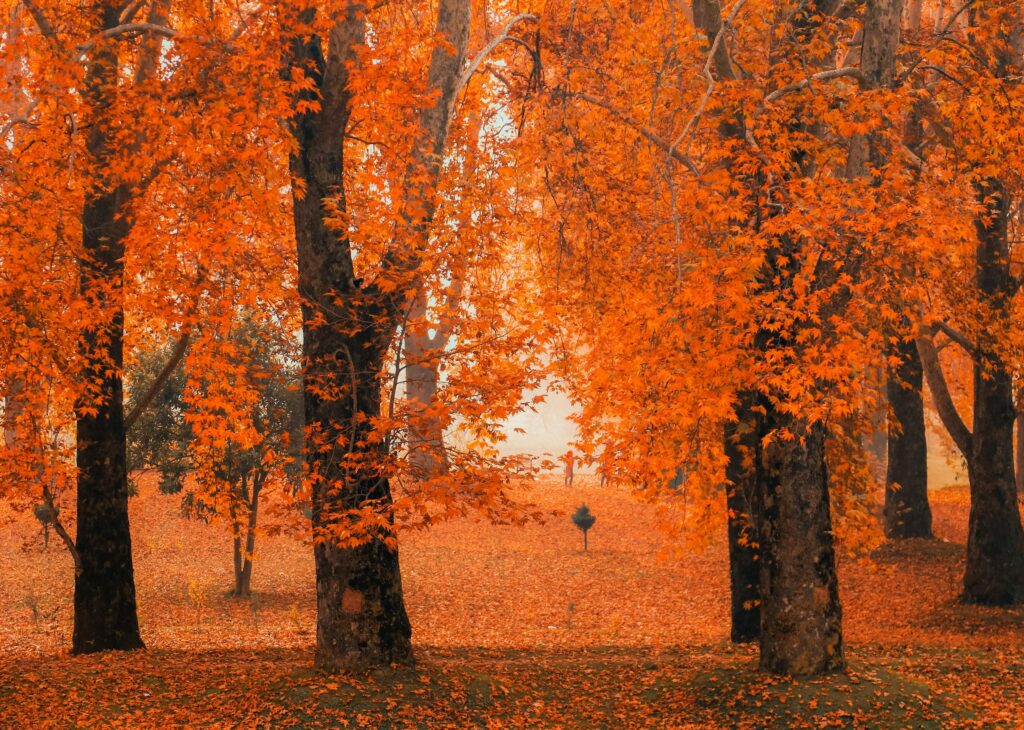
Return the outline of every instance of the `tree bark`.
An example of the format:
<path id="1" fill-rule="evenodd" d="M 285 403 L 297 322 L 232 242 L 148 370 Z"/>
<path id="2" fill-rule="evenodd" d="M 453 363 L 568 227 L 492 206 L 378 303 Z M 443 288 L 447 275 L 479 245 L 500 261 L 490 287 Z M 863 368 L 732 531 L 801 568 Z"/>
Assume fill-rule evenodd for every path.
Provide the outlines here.
<path id="1" fill-rule="evenodd" d="M 968 467 L 971 495 L 967 557 L 962 598 L 967 603 L 1006 605 L 1024 601 L 1024 538 L 1018 504 L 1014 470 L 1013 432 L 1016 415 L 1013 400 L 1012 376 L 997 353 L 980 342 L 981 350 L 974 364 L 974 423 Z M 990 179 L 978 187 L 978 196 L 984 212 L 976 221 L 978 240 L 976 262 L 976 284 L 982 304 L 996 315 L 999 321 L 1007 321 L 1010 302 L 1016 288 L 1010 269 L 1009 248 L 1009 199 L 1000 182 Z"/>
<path id="2" fill-rule="evenodd" d="M 767 446 L 762 456 L 765 474 L 761 482 L 762 519 L 760 524 L 761 546 L 761 668 L 771 672 L 793 676 L 818 675 L 838 670 L 844 666 L 840 608 L 830 512 L 827 468 L 825 462 L 825 426 L 821 423 L 803 426 L 790 417 L 776 413 L 777 427 L 785 426 L 794 436 L 787 440 L 776 440 Z"/>
<path id="3" fill-rule="evenodd" d="M 388 478 L 377 469 L 381 447 L 367 443 L 371 418 L 380 414 L 380 369 L 396 324 L 378 296 L 356 280 L 347 232 L 332 226 L 325 218 L 324 201 L 331 200 L 338 210 L 345 211 L 343 135 L 350 115 L 349 70 L 366 33 L 361 8 L 349 6 L 345 18 L 332 28 L 328 58 L 324 58 L 317 34 L 293 42 L 293 62 L 311 76 L 319 88 L 320 108 L 298 116 L 293 127 L 299 150 L 290 158 L 293 176 L 305 182 L 305 190 L 294 194 L 294 216 L 303 317 L 303 385 L 305 420 L 309 436 L 304 458 L 311 484 L 317 594 L 316 666 L 329 671 L 357 671 L 412 659 L 411 628 L 404 605 L 398 555 L 391 529 L 384 528 L 362 538 L 356 546 L 346 542 L 345 521 L 351 513 L 372 504 L 387 512 L 392 501 Z M 312 20 L 315 14 L 310 10 L 303 19 Z"/>
<path id="4" fill-rule="evenodd" d="M 245 539 L 243 545 L 242 538 L 242 533 L 235 524 L 234 550 L 235 586 L 233 596 L 246 598 L 251 595 L 251 583 L 254 554 L 256 529 L 258 521 L 259 496 L 267 475 L 262 472 L 258 472 L 252 476 L 252 491 L 250 496 L 243 483 L 243 503 L 246 507 L 247 516 L 244 532 Z"/>
<path id="5" fill-rule="evenodd" d="M 420 110 L 419 135 L 397 203 L 401 211 L 401 233 L 382 256 L 376 280 L 366 283 L 356 276 L 348 232 L 325 216 L 325 200 L 333 211 L 345 212 L 343 139 L 350 113 L 349 73 L 365 34 L 364 6 L 351 3 L 333 27 L 326 59 L 317 33 L 299 36 L 292 43 L 292 63 L 309 75 L 317 90 L 301 94 L 300 101 L 317 102 L 292 121 L 298 149 L 291 157 L 291 172 L 306 185 L 294 193 L 294 217 L 299 266 L 299 290 L 303 311 L 304 404 L 308 434 L 305 465 L 311 482 L 318 606 L 316 664 L 325 670 L 357 670 L 411 659 L 411 627 L 405 610 L 393 522 L 388 440 L 371 438 L 374 420 L 381 414 L 381 376 L 384 359 L 395 339 L 404 314 L 420 292 L 419 266 L 436 205 L 434 198 L 468 41 L 471 12 L 469 0 L 440 0 L 435 34 L 445 40 L 433 48 L 426 87 L 439 92 L 433 104 Z M 357 515 L 371 512 L 377 525 L 366 534 L 350 534 Z M 315 9 L 303 12 L 300 20 L 313 21 Z"/>
<path id="6" fill-rule="evenodd" d="M 85 653 L 114 649 L 129 650 L 143 647 L 138 626 L 128 511 L 128 491 L 122 381 L 124 322 L 123 304 L 124 242 L 129 230 L 127 216 L 130 193 L 126 186 L 103 181 L 87 192 L 83 212 L 83 253 L 80 259 L 80 293 L 102 320 L 84 332 L 79 348 L 84 365 L 84 374 L 91 387 L 84 402 L 79 404 L 77 422 L 77 524 L 76 547 L 82 566 L 75 579 L 73 653 Z M 93 117 L 86 143 L 88 153 L 100 171 L 108 169 L 115 149 L 113 122 L 105 114 L 117 92 L 119 64 L 115 43 L 98 43 L 92 56 L 83 88 Z M 94 6 L 104 29 L 117 26 L 120 6 L 102 3 Z"/>
<path id="7" fill-rule="evenodd" d="M 913 339 L 900 339 L 892 347 L 891 354 L 899 359 L 899 364 L 890 370 L 887 379 L 887 397 L 889 404 L 888 431 L 888 448 L 884 510 L 884 525 L 886 537 L 893 539 L 933 537 L 932 519 L 927 490 L 927 447 L 922 394 L 923 380 L 923 367 Z"/>
<path id="8" fill-rule="evenodd" d="M 425 479 L 448 472 L 448 464 L 442 421 L 436 411 L 437 403 L 439 357 L 450 336 L 443 321 L 434 337 L 424 331 L 407 331 L 404 340 L 404 350 L 406 362 L 406 395 L 414 410 L 409 430 L 409 462 L 414 479 Z M 426 302 L 424 292 L 419 293 L 409 318 L 418 324 L 426 316 Z"/>
<path id="9" fill-rule="evenodd" d="M 726 426 L 725 441 L 727 491 L 728 533 L 731 603 L 731 640 L 735 643 L 747 643 L 759 639 L 761 618 L 760 599 L 760 571 L 758 525 L 760 510 L 756 503 L 760 474 L 760 439 L 763 434 L 757 414 L 753 410 L 752 396 L 747 396 L 737 407 L 737 422 Z"/>

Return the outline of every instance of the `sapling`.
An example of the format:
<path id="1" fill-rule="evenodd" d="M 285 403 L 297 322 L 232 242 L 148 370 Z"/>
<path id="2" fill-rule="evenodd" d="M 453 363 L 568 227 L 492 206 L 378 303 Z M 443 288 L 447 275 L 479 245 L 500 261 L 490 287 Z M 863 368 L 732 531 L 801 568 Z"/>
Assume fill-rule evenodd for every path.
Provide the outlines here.
<path id="1" fill-rule="evenodd" d="M 587 506 L 583 503 L 572 516 L 572 522 L 583 532 L 584 550 L 586 552 L 588 548 L 587 539 L 587 534 L 596 521 L 596 517 L 592 514 Z"/>

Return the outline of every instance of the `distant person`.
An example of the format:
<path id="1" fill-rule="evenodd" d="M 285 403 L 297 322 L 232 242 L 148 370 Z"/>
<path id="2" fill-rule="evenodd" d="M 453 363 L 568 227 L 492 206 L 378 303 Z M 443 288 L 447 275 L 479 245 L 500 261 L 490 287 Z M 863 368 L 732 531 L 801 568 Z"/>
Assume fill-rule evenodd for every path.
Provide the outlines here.
<path id="1" fill-rule="evenodd" d="M 572 487 L 574 475 L 575 455 L 570 448 L 562 458 L 565 465 L 564 479 L 565 487 Z"/>
<path id="2" fill-rule="evenodd" d="M 599 465 L 599 487 L 603 488 L 607 481 L 611 468 L 611 460 L 609 455 L 606 451 L 602 453 Z"/>

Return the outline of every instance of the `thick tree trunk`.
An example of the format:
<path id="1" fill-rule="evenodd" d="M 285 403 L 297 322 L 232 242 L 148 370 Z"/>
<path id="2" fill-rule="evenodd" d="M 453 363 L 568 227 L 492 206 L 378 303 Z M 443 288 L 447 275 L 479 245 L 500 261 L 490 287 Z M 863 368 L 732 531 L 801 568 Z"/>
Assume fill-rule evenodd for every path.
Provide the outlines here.
<path id="1" fill-rule="evenodd" d="M 340 333 L 322 328 L 306 328 L 306 373 L 305 414 L 316 435 L 307 457 L 307 465 L 314 478 L 313 507 L 318 608 L 316 666 L 327 670 L 362 671 L 370 667 L 411 660 L 411 627 L 404 604 L 398 554 L 391 529 L 373 531 L 353 547 L 345 543 L 346 513 L 375 505 L 385 510 L 392 504 L 389 482 L 377 465 L 382 455 L 365 442 L 370 429 L 363 417 L 372 418 L 380 414 L 380 384 L 376 377 L 384 352 L 349 341 Z M 355 404 L 348 393 L 337 399 L 321 398 L 319 386 L 330 381 L 333 373 L 322 369 L 325 364 L 333 371 L 334 352 L 347 352 L 352 354 L 352 376 L 357 380 Z M 340 440 L 346 445 L 344 456 L 314 446 Z"/>
<path id="2" fill-rule="evenodd" d="M 737 422 L 726 426 L 725 441 L 725 453 L 728 459 L 726 470 L 731 602 L 731 640 L 736 643 L 754 642 L 759 638 L 761 618 L 760 603 L 760 571 L 758 527 L 760 511 L 755 502 L 760 478 L 760 439 L 763 434 L 760 427 L 760 420 L 751 408 L 754 396 L 748 395 L 742 398 L 737 410 Z"/>
<path id="3" fill-rule="evenodd" d="M 294 40 L 293 61 L 318 83 L 320 108 L 297 117 L 293 129 L 299 148 L 290 161 L 293 174 L 305 183 L 305 190 L 294 194 L 294 218 L 303 314 L 304 406 L 308 435 L 305 453 L 306 471 L 312 483 L 312 515 L 317 591 L 316 666 L 329 671 L 356 671 L 411 659 L 411 628 L 404 605 L 395 536 L 390 527 L 372 529 L 367 534 L 351 535 L 347 523 L 357 510 L 369 509 L 388 514 L 392 501 L 387 474 L 382 471 L 382 444 L 367 442 L 372 419 L 380 414 L 380 375 L 382 363 L 399 322 L 387 296 L 356 279 L 347 232 L 326 219 L 325 200 L 340 212 L 346 209 L 343 182 L 344 158 L 343 137 L 350 113 L 349 70 L 356 61 L 356 50 L 363 42 L 365 30 L 361 7 L 350 6 L 346 15 L 331 31 L 328 56 L 323 56 L 319 35 Z M 316 13 L 308 10 L 303 19 L 312 21 Z"/>
<path id="4" fill-rule="evenodd" d="M 968 462 L 971 497 L 967 557 L 962 598 L 965 602 L 994 605 L 1016 604 L 1024 600 L 1024 537 L 1018 505 L 1014 471 L 1013 431 L 1016 415 L 1014 407 L 1012 376 L 993 349 L 983 342 L 974 367 L 974 424 Z M 1002 319 L 1006 317 L 1016 285 L 1010 271 L 1008 226 L 1009 204 L 1007 195 L 999 181 L 989 180 L 977 190 L 985 212 L 976 223 L 978 237 L 976 268 L 976 283 L 982 302 Z"/>
<path id="5" fill-rule="evenodd" d="M 318 602 L 316 665 L 327 670 L 358 670 L 411 659 L 411 628 L 405 609 L 391 509 L 388 442 L 369 437 L 381 409 L 381 374 L 384 359 L 395 339 L 402 315 L 419 291 L 418 268 L 435 207 L 434 196 L 442 164 L 450 120 L 465 59 L 471 13 L 469 0 L 440 0 L 435 33 L 446 40 L 432 50 L 427 87 L 439 91 L 434 104 L 420 110 L 420 133 L 407 174 L 407 188 L 395 192 L 403 221 L 401 234 L 382 257 L 377 273 L 386 286 L 357 279 L 347 230 L 338 226 L 336 211 L 345 213 L 343 139 L 350 113 L 349 72 L 358 61 L 356 50 L 365 40 L 364 5 L 351 4 L 332 28 L 325 58 L 318 33 L 300 35 L 292 43 L 292 63 L 302 69 L 318 87 L 300 100 L 319 102 L 294 120 L 293 129 L 298 148 L 291 158 L 291 172 L 306 185 L 294 193 L 294 216 L 303 317 L 304 399 L 307 429 L 306 468 L 313 486 L 312 503 Z M 387 517 L 366 531 L 352 535 L 355 524 L 366 525 L 368 512 Z M 301 13 L 301 21 L 314 21 L 314 7 Z"/>
<path id="6" fill-rule="evenodd" d="M 899 359 L 899 363 L 887 376 L 887 396 L 890 408 L 888 423 L 888 450 L 884 512 L 885 535 L 889 538 L 932 538 L 932 519 L 927 490 L 927 447 L 922 394 L 923 378 L 923 367 L 913 339 L 902 339 L 893 346 L 891 354 Z"/>
<path id="7" fill-rule="evenodd" d="M 124 267 L 124 241 L 129 229 L 126 214 L 129 191 L 124 187 L 101 185 L 87 193 L 83 213 L 83 253 L 80 263 L 80 292 L 104 321 L 87 329 L 79 346 L 90 388 L 85 403 L 80 404 L 77 422 L 77 524 L 76 547 L 82 566 L 75 579 L 73 653 L 85 653 L 113 649 L 142 648 L 137 616 L 128 510 L 128 491 L 122 383 L 124 320 L 122 294 Z M 99 44 L 92 58 L 85 82 L 85 93 L 94 114 L 87 141 L 87 150 L 99 169 L 108 167 L 113 150 L 109 120 L 103 116 L 117 90 L 119 61 L 113 44 Z M 98 6 L 104 28 L 117 26 L 120 8 L 113 4 Z"/>
<path id="8" fill-rule="evenodd" d="M 761 483 L 762 518 L 759 526 L 761 541 L 761 668 L 771 672 L 794 676 L 822 674 L 842 669 L 844 664 L 841 618 L 830 512 L 827 468 L 825 461 L 825 427 L 822 423 L 804 426 L 769 410 L 769 420 L 777 419 L 776 429 L 785 428 L 795 435 L 789 440 L 774 440 L 766 447 L 762 456 L 765 473 Z"/>

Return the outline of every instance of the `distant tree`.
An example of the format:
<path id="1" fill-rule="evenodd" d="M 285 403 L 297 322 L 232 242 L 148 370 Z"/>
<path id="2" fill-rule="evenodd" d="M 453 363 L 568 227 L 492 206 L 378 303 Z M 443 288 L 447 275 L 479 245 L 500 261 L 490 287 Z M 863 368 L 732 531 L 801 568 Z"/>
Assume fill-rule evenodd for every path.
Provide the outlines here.
<path id="1" fill-rule="evenodd" d="M 200 338 L 198 359 L 206 366 L 193 367 L 191 375 L 179 367 L 167 380 L 166 387 L 140 416 L 129 437 L 129 463 L 133 469 L 154 469 L 160 473 L 159 491 L 170 494 L 182 492 L 187 475 L 195 476 L 195 483 L 183 494 L 182 513 L 190 517 L 222 517 L 228 520 L 233 538 L 234 594 L 237 598 L 249 596 L 260 498 L 272 482 L 298 482 L 302 439 L 301 394 L 298 389 L 297 363 L 289 358 L 285 345 L 268 332 L 265 325 L 245 313 L 223 340 Z M 149 383 L 155 370 L 168 360 L 163 348 L 141 355 L 129 376 L 129 382 Z M 202 358 L 214 347 L 219 369 Z"/>
<path id="2" fill-rule="evenodd" d="M 571 517 L 573 523 L 583 532 L 584 546 L 586 552 L 588 548 L 587 539 L 587 533 L 596 522 L 596 518 L 590 511 L 586 504 L 582 504 Z"/>

